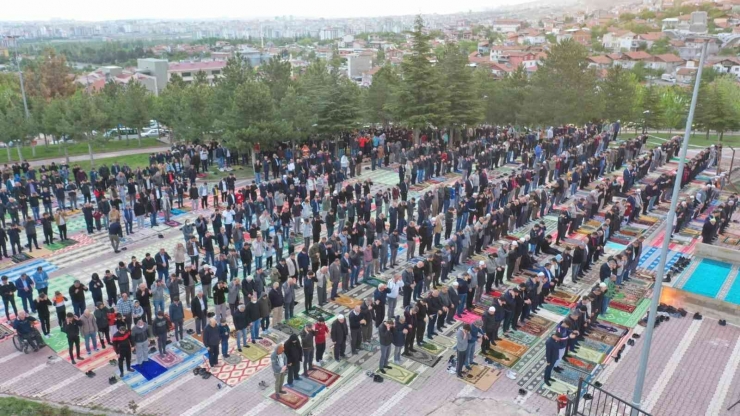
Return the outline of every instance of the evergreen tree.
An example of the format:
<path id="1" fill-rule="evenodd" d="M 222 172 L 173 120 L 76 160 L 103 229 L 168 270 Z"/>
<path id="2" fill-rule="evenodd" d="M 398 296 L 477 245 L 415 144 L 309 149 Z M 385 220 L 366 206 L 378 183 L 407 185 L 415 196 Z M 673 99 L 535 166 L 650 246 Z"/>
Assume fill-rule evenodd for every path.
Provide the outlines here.
<path id="1" fill-rule="evenodd" d="M 475 125 L 483 120 L 483 114 L 482 97 L 476 93 L 473 78 L 473 71 L 468 66 L 468 55 L 456 44 L 447 44 L 440 58 L 438 66 L 439 72 L 439 77 L 445 88 L 448 107 L 446 118 L 447 125 L 451 127 L 451 140 L 453 139 L 455 130 L 467 125 Z"/>
<path id="2" fill-rule="evenodd" d="M 422 17 L 417 15 L 411 37 L 411 53 L 405 57 L 401 65 L 402 71 L 402 80 L 397 90 L 393 106 L 399 122 L 414 129 L 414 140 L 418 142 L 419 130 L 430 125 L 442 126 L 444 123 L 449 103 L 446 101 L 442 83 L 432 65 L 431 61 L 430 36 L 424 33 L 424 23 Z"/>
<path id="3" fill-rule="evenodd" d="M 367 120 L 373 123 L 380 123 L 386 126 L 393 120 L 392 105 L 392 101 L 394 97 L 394 91 L 397 89 L 401 79 L 393 66 L 384 66 L 374 74 L 372 82 L 363 101 L 367 111 Z"/>
<path id="4" fill-rule="evenodd" d="M 602 118 L 613 121 L 618 120 L 626 121 L 633 118 L 636 101 L 637 89 L 638 84 L 634 75 L 620 66 L 615 66 L 608 69 L 606 77 L 601 84 L 601 89 L 603 108 Z"/>

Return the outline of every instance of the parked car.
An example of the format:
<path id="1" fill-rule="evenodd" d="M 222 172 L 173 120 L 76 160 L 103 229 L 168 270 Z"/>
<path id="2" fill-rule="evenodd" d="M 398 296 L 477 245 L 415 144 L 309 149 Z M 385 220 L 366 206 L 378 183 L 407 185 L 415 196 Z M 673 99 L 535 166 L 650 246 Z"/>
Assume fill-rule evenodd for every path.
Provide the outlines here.
<path id="1" fill-rule="evenodd" d="M 156 138 L 169 134 L 169 133 L 170 132 L 165 129 L 159 128 L 160 129 L 155 128 L 151 128 L 142 132 L 141 137 L 146 138 Z"/>
<path id="2" fill-rule="evenodd" d="M 122 139 L 131 139 L 138 138 L 138 133 L 136 129 L 129 128 L 125 127 L 120 127 L 118 128 L 110 129 L 103 134 L 103 137 L 116 139 L 120 137 Z"/>

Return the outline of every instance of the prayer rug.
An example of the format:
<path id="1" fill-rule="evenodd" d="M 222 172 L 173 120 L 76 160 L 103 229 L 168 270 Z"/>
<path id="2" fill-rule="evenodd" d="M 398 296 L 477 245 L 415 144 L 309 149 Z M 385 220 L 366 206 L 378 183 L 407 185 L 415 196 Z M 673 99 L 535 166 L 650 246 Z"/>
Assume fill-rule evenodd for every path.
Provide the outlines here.
<path id="1" fill-rule="evenodd" d="M 631 328 L 637 325 L 638 321 L 643 317 L 649 308 L 650 302 L 648 299 L 644 299 L 637 307 L 635 311 L 631 314 L 623 311 L 615 310 L 611 310 L 601 316 L 601 320 Z"/>
<path id="2" fill-rule="evenodd" d="M 303 330 L 306 324 L 310 322 L 308 319 L 299 316 L 295 316 L 286 322 L 286 324 L 299 332 Z"/>
<path id="3" fill-rule="evenodd" d="M 595 341 L 614 346 L 618 343 L 621 338 L 621 336 L 598 330 L 594 329 L 585 337 Z"/>
<path id="4" fill-rule="evenodd" d="M 497 340 L 495 348 L 498 350 L 509 353 L 518 357 L 521 357 L 529 349 L 525 346 L 512 341 L 506 339 L 502 339 L 498 341 Z"/>
<path id="5" fill-rule="evenodd" d="M 335 315 L 319 307 L 315 307 L 310 310 L 301 312 L 304 315 L 316 321 L 323 317 L 326 322 L 330 321 Z"/>
<path id="6" fill-rule="evenodd" d="M 409 370 L 394 364 L 389 363 L 390 369 L 385 368 L 386 374 L 380 374 L 381 376 L 386 377 L 404 385 L 408 385 L 416 378 L 418 374 Z"/>
<path id="7" fill-rule="evenodd" d="M 361 283 L 363 283 L 377 288 L 380 284 L 384 284 L 385 282 L 376 278 L 366 278 L 361 280 Z"/>
<path id="8" fill-rule="evenodd" d="M 447 348 L 432 341 L 424 340 L 419 348 L 430 354 L 434 356 L 441 356 Z M 435 337 L 435 341 L 438 337 Z"/>
<path id="9" fill-rule="evenodd" d="M 150 358 L 162 366 L 166 368 L 170 368 L 184 361 L 188 356 L 187 354 L 180 350 L 169 345 L 164 356 L 160 356 L 158 353 L 152 354 Z"/>
<path id="10" fill-rule="evenodd" d="M 431 343 L 436 344 L 442 346 L 446 348 L 451 348 L 455 346 L 456 345 L 456 341 L 452 339 L 447 337 L 448 336 L 437 335 Z"/>
<path id="11" fill-rule="evenodd" d="M 601 342 L 595 339 L 589 338 L 591 337 L 587 337 L 581 342 L 581 346 L 585 347 L 592 350 L 606 354 L 608 354 L 612 350 L 614 346 Z"/>
<path id="12" fill-rule="evenodd" d="M 271 325 L 273 329 L 280 331 L 288 335 L 289 336 L 294 334 L 298 335 L 301 331 L 290 326 L 283 322 Z"/>
<path id="13" fill-rule="evenodd" d="M 206 353 L 206 349 L 199 349 L 196 353 L 189 355 L 183 362 L 172 367 L 159 376 L 151 380 L 147 380 L 138 372 L 127 373 L 122 380 L 139 395 L 145 395 L 160 387 L 186 376 L 190 373 L 190 377 L 192 377 L 192 370 L 203 362 L 202 356 Z"/>
<path id="14" fill-rule="evenodd" d="M 29 260 L 33 259 L 35 257 L 22 251 L 21 253 L 11 256 L 11 261 L 16 264 Z"/>
<path id="15" fill-rule="evenodd" d="M 550 296 L 561 299 L 565 301 L 570 303 L 574 303 L 578 301 L 578 295 L 573 294 L 558 290 L 551 292 Z"/>
<path id="16" fill-rule="evenodd" d="M 575 352 L 575 357 L 581 358 L 594 363 L 601 363 L 605 356 L 605 354 L 597 351 L 595 351 L 585 347 L 580 347 L 576 353 Z"/>
<path id="17" fill-rule="evenodd" d="M 412 360 L 419 363 L 430 367 L 434 367 L 441 359 L 441 355 L 432 355 L 424 349 L 420 348 L 413 351 L 409 351 L 409 355 L 405 356 Z"/>
<path id="18" fill-rule="evenodd" d="M 203 344 L 203 338 L 202 334 L 201 334 L 194 333 L 190 335 L 192 338 L 201 344 Z"/>
<path id="19" fill-rule="evenodd" d="M 492 347 L 492 349 L 489 349 L 486 353 L 480 352 L 481 356 L 508 367 L 512 367 L 519 361 L 520 357 L 514 355 L 508 352 L 497 350 L 496 347 Z"/>
<path id="20" fill-rule="evenodd" d="M 294 380 L 293 384 L 289 388 L 305 396 L 309 397 L 313 397 L 326 387 L 322 384 L 317 382 L 306 377 L 303 377 L 299 380 Z"/>
<path id="21" fill-rule="evenodd" d="M 568 314 L 570 310 L 571 309 L 565 306 L 561 306 L 550 303 L 544 303 L 546 304 L 541 305 L 542 308 L 549 311 L 559 315 L 564 316 Z"/>
<path id="22" fill-rule="evenodd" d="M 595 368 L 597 364 L 584 359 L 578 357 L 568 356 L 565 360 L 568 364 L 581 371 L 586 372 L 590 374 Z"/>
<path id="23" fill-rule="evenodd" d="M 530 346 L 534 344 L 539 338 L 534 336 L 530 334 L 515 330 L 509 333 L 507 337 L 511 340 L 523 345 Z"/>
<path id="24" fill-rule="evenodd" d="M 470 384 L 483 391 L 487 391 L 500 376 L 500 371 L 484 365 L 472 365 L 471 370 L 465 371 L 462 380 L 467 383 Z"/>
<path id="25" fill-rule="evenodd" d="M 298 409 L 305 405 L 310 398 L 298 392 L 287 387 L 284 387 L 284 390 L 288 393 L 282 394 L 278 397 L 273 393 L 269 397 L 274 400 L 294 410 Z"/>
<path id="26" fill-rule="evenodd" d="M 354 309 L 354 307 L 362 305 L 363 301 L 346 295 L 338 295 L 333 302 L 339 305 L 350 309 Z"/>
<path id="27" fill-rule="evenodd" d="M 335 373 L 318 366 L 314 366 L 312 370 L 309 371 L 308 376 L 311 379 L 327 387 L 331 386 L 334 383 L 340 378 L 339 374 Z"/>
<path id="28" fill-rule="evenodd" d="M 604 332 L 617 335 L 621 337 L 622 336 L 629 332 L 629 328 L 624 327 L 620 325 L 615 324 L 611 324 L 607 322 L 598 322 L 592 327 L 597 330 Z"/>
<path id="29" fill-rule="evenodd" d="M 569 365 L 561 364 L 562 372 L 557 372 L 553 371 L 552 375 L 555 379 L 571 385 L 578 386 L 581 378 L 588 379 L 589 375 L 577 370 Z"/>
<path id="30" fill-rule="evenodd" d="M 220 380 L 229 386 L 233 387 L 247 379 L 266 367 L 270 366 L 271 361 L 269 357 L 266 357 L 257 362 L 253 362 L 243 358 L 238 364 L 234 365 L 221 361 L 213 368 L 208 363 L 207 352 L 203 357 L 204 362 L 203 367 L 210 371 L 212 375 Z"/>
<path id="31" fill-rule="evenodd" d="M 151 380 L 159 376 L 167 371 L 167 368 L 152 360 L 148 360 L 140 364 L 132 365 L 132 368 L 138 372 L 147 380 Z"/>
<path id="32" fill-rule="evenodd" d="M 85 372 L 97 369 L 104 366 L 109 365 L 109 361 L 117 358 L 116 352 L 114 350 L 111 346 L 107 346 L 107 348 L 94 353 L 91 355 L 85 355 L 82 360 L 76 360 L 76 364 L 73 365 L 81 371 Z M 71 359 L 69 356 L 68 349 L 65 349 L 59 352 L 58 356 L 71 364 Z M 82 349 L 84 352 L 84 345 Z"/>
<path id="33" fill-rule="evenodd" d="M 62 332 L 58 327 L 51 330 L 49 339 L 43 339 L 47 346 L 53 350 L 58 353 L 64 351 L 68 350 L 68 343 L 67 339 L 66 334 Z M 3 325 L 0 325 L 0 334 L 2 331 Z"/>
<path id="34" fill-rule="evenodd" d="M 538 316 L 533 316 L 530 320 L 525 322 L 525 324 L 521 325 L 519 330 L 534 335 L 538 337 L 546 333 L 552 326 L 553 322 Z"/>
<path id="35" fill-rule="evenodd" d="M 192 355 L 200 351 L 205 347 L 198 341 L 191 337 L 187 336 L 179 342 L 179 346 L 178 348 L 187 354 Z"/>
<path id="36" fill-rule="evenodd" d="M 577 386 L 569 384 L 561 380 L 554 378 L 549 387 L 541 381 L 541 388 L 548 391 L 553 393 L 556 396 L 564 394 L 572 394 L 577 391 Z M 555 375 L 555 372 L 552 373 Z M 547 395 L 544 397 L 548 397 Z"/>
<path id="37" fill-rule="evenodd" d="M 574 305 L 574 302 L 570 302 L 560 298 L 549 296 L 545 298 L 548 303 L 545 303 L 545 305 L 550 304 L 568 309 L 573 305 Z"/>
<path id="38" fill-rule="evenodd" d="M 247 348 L 242 348 L 241 352 L 235 351 L 244 357 L 248 360 L 253 362 L 257 362 L 271 353 L 260 344 L 249 344 Z"/>
<path id="39" fill-rule="evenodd" d="M 625 312 L 632 313 L 636 309 L 636 305 L 629 304 L 616 301 L 611 301 L 609 304 L 609 308 L 614 308 Z"/>
<path id="40" fill-rule="evenodd" d="M 455 316 L 455 319 L 464 323 L 471 324 L 481 319 L 481 316 L 471 312 L 466 311 L 460 316 Z"/>
<path id="41" fill-rule="evenodd" d="M 72 239 L 68 239 L 63 241 L 60 240 L 51 244 L 46 244 L 45 246 L 48 250 L 55 251 L 72 246 L 78 243 L 76 240 Z"/>

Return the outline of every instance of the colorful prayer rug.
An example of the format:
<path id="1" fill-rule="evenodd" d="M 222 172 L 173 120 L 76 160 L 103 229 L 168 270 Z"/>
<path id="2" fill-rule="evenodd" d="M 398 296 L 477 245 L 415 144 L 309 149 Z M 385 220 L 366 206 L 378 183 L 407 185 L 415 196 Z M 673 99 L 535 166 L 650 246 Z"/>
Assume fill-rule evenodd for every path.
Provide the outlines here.
<path id="1" fill-rule="evenodd" d="M 385 369 L 386 373 L 381 375 L 397 382 L 404 385 L 408 385 L 416 378 L 418 374 L 409 370 L 391 363 L 388 365 L 392 368 L 388 369 Z"/>
<path id="2" fill-rule="evenodd" d="M 346 295 L 338 295 L 333 302 L 339 305 L 350 309 L 354 309 L 354 307 L 362 305 L 363 301 Z"/>
<path id="3" fill-rule="evenodd" d="M 269 397 L 274 400 L 294 410 L 298 409 L 305 405 L 310 398 L 306 396 L 299 393 L 298 392 L 287 387 L 283 387 L 286 393 L 282 394 L 278 397 L 273 393 Z"/>
<path id="4" fill-rule="evenodd" d="M 504 338 L 496 342 L 496 346 L 494 348 L 503 352 L 509 353 L 518 357 L 522 357 L 528 350 L 527 346 L 508 340 Z"/>
<path id="5" fill-rule="evenodd" d="M 191 337 L 186 337 L 180 341 L 178 348 L 187 354 L 192 355 L 198 352 L 205 347 L 198 341 Z"/>
<path id="6" fill-rule="evenodd" d="M 539 338 L 527 333 L 515 330 L 509 333 L 508 338 L 513 341 L 531 347 Z"/>
<path id="7" fill-rule="evenodd" d="M 242 348 L 241 352 L 235 351 L 248 360 L 254 362 L 259 362 L 262 358 L 267 357 L 270 352 L 260 344 L 249 344 L 247 348 Z"/>
<path id="8" fill-rule="evenodd" d="M 510 353 L 505 351 L 498 350 L 494 347 L 488 350 L 485 354 L 481 351 L 480 354 L 482 357 L 487 358 L 493 361 L 508 367 L 513 367 L 519 360 L 521 358 Z"/>
<path id="9" fill-rule="evenodd" d="M 76 364 L 74 366 L 82 372 L 86 372 L 91 370 L 95 370 L 101 367 L 108 365 L 109 361 L 118 358 L 114 350 L 111 346 L 107 346 L 107 348 L 94 353 L 91 355 L 85 355 L 82 360 L 76 360 Z M 67 348 L 58 353 L 58 356 L 71 364 L 71 361 Z"/>
<path id="10" fill-rule="evenodd" d="M 421 349 L 434 356 L 439 356 L 443 354 L 446 349 L 447 348 L 432 341 L 425 341 L 418 347 Z"/>
<path id="11" fill-rule="evenodd" d="M 409 352 L 410 355 L 407 355 L 407 358 L 419 363 L 430 367 L 434 367 L 441 359 L 441 355 L 434 355 L 430 353 L 426 350 L 422 348 L 419 348 Z"/>
<path id="12" fill-rule="evenodd" d="M 329 387 L 339 379 L 340 375 L 338 374 L 317 366 L 314 366 L 313 370 L 309 370 L 309 378 L 325 386 Z"/>
<path id="13" fill-rule="evenodd" d="M 591 373 L 597 365 L 592 362 L 586 360 L 579 357 L 575 357 L 569 356 L 565 360 L 568 364 L 584 372 Z"/>
<path id="14" fill-rule="evenodd" d="M 220 380 L 229 386 L 233 387 L 247 379 L 266 367 L 270 366 L 271 361 L 269 357 L 265 357 L 259 361 L 255 362 L 250 361 L 245 358 L 235 365 L 229 364 L 221 360 L 215 367 L 211 367 L 208 362 L 207 353 L 203 357 L 204 362 L 203 367 L 210 371 L 212 375 Z"/>
<path id="15" fill-rule="evenodd" d="M 152 360 L 148 360 L 140 364 L 132 365 L 132 368 L 138 372 L 147 380 L 151 380 L 159 376 L 168 370 L 167 368 Z"/>
<path id="16" fill-rule="evenodd" d="M 596 329 L 594 329 L 585 337 L 598 342 L 613 346 L 617 345 L 622 336 L 620 336 L 606 332 Z"/>
<path id="17" fill-rule="evenodd" d="M 299 316 L 295 316 L 286 322 L 287 324 L 288 325 L 299 332 L 303 330 L 306 324 L 310 322 L 308 319 Z"/>
<path id="18" fill-rule="evenodd" d="M 184 361 L 188 356 L 186 353 L 172 346 L 167 346 L 166 353 L 163 357 L 158 354 L 152 354 L 150 358 L 154 361 L 166 368 L 170 368 Z"/>
<path id="19" fill-rule="evenodd" d="M 591 362 L 597 363 L 601 363 L 605 356 L 605 354 L 597 351 L 595 351 L 585 347 L 580 347 L 576 353 L 575 352 L 575 357 L 581 358 Z"/>
<path id="20" fill-rule="evenodd" d="M 307 377 L 302 377 L 298 380 L 294 380 L 292 384 L 289 388 L 305 396 L 309 397 L 313 397 L 325 388 L 326 386 Z"/>

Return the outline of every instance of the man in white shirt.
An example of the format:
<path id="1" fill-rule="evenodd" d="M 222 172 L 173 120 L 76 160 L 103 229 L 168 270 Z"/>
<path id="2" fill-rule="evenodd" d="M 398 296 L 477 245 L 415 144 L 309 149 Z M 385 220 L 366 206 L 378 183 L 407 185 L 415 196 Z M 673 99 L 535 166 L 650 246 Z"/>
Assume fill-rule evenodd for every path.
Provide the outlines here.
<path id="1" fill-rule="evenodd" d="M 390 293 L 387 294 L 387 317 L 391 318 L 395 318 L 395 310 L 397 303 L 398 296 L 402 287 L 405 286 L 401 275 L 396 275 L 388 281 L 387 288 L 390 289 Z"/>

